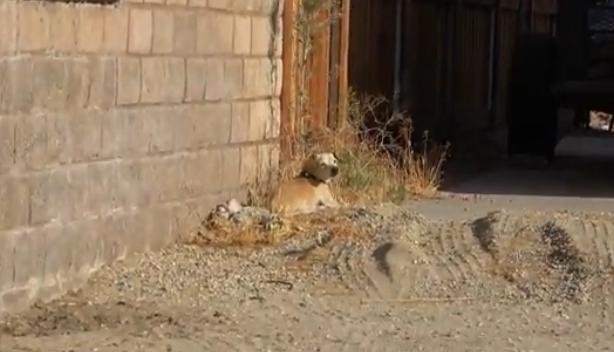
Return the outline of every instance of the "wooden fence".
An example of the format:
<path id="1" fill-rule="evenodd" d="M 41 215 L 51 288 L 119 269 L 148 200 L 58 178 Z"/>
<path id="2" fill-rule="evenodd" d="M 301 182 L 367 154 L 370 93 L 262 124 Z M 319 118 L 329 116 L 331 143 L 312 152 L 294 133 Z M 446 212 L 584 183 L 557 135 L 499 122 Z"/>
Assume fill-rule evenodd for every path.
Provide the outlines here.
<path id="1" fill-rule="evenodd" d="M 555 33 L 556 0 L 403 0 L 402 20 L 401 107 L 411 114 L 415 129 L 419 131 L 430 130 L 431 136 L 445 138 L 462 131 L 491 129 L 505 124 L 509 65 L 519 28 L 524 18 L 529 31 Z M 348 86 L 360 94 L 381 95 L 392 100 L 394 89 L 396 0 L 336 0 L 337 6 L 325 7 L 319 18 L 323 21 L 333 17 L 313 38 L 313 48 L 307 68 L 311 74 L 305 88 L 309 96 L 309 114 L 300 117 L 297 111 L 297 75 L 296 64 L 299 41 L 296 35 L 296 18 L 304 0 L 285 0 L 284 21 L 284 71 L 282 97 L 282 155 L 288 155 L 293 141 L 307 128 L 322 126 L 336 127 L 343 123 L 347 104 Z M 299 123 L 304 116 L 306 124 Z"/>
<path id="2" fill-rule="evenodd" d="M 300 37 L 297 27 L 304 0 L 284 0 L 284 27 L 283 59 L 282 112 L 281 126 L 282 140 L 282 157 L 291 155 L 293 142 L 306 130 L 325 126 L 335 128 L 344 123 L 348 100 L 348 68 L 350 0 L 320 0 L 323 4 L 315 17 L 318 27 L 311 37 L 311 47 L 305 67 L 302 67 L 300 62 L 305 39 Z M 307 96 L 307 109 L 299 109 L 301 96 Z M 308 74 L 306 84 L 301 85 L 301 76 L 306 70 Z"/>

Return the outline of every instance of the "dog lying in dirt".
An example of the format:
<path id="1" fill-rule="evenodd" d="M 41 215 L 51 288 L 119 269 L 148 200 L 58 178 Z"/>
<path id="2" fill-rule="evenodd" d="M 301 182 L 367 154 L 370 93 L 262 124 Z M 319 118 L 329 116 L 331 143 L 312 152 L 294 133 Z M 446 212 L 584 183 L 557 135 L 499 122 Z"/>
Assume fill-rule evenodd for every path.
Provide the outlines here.
<path id="1" fill-rule="evenodd" d="M 271 206 L 273 212 L 285 215 L 303 214 L 310 213 L 322 208 L 335 208 L 339 207 L 339 203 L 335 200 L 328 183 L 339 174 L 338 157 L 333 153 L 319 153 L 313 155 L 304 161 L 300 174 L 296 177 L 280 184 L 272 199 Z"/>

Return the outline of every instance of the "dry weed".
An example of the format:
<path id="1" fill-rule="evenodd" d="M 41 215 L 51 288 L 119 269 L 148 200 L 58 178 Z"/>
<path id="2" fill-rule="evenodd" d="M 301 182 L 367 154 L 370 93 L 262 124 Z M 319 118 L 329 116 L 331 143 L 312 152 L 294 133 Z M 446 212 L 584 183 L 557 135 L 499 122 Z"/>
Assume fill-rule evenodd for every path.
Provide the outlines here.
<path id="1" fill-rule="evenodd" d="M 228 219 L 217 218 L 206 220 L 191 238 L 187 244 L 223 247 L 235 246 L 244 247 L 253 247 L 275 245 L 292 236 L 295 231 L 291 226 L 285 224 L 281 224 L 277 227 L 269 228 L 253 223 L 238 224 Z"/>
<path id="2" fill-rule="evenodd" d="M 252 221 L 244 223 L 238 223 L 225 218 L 211 216 L 202 223 L 200 228 L 193 234 L 187 244 L 205 246 L 228 247 L 234 246 L 245 247 L 257 247 L 275 245 L 282 243 L 290 238 L 311 237 L 316 234 L 325 232 L 333 238 L 350 239 L 364 239 L 369 235 L 368 231 L 362 226 L 345 216 L 340 216 L 335 212 L 326 211 L 312 214 L 299 215 L 282 219 L 265 224 Z"/>

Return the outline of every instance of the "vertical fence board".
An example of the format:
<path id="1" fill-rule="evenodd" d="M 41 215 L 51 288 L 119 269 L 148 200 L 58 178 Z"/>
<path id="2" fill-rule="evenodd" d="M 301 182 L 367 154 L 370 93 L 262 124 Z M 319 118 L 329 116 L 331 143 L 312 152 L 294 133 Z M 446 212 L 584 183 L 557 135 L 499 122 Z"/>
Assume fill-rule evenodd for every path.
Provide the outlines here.
<path id="1" fill-rule="evenodd" d="M 309 67 L 310 72 L 309 95 L 310 114 L 308 124 L 309 128 L 320 128 L 326 125 L 328 113 L 329 84 L 330 72 L 330 46 L 331 40 L 330 36 L 331 32 L 331 27 L 328 23 L 330 19 L 329 6 L 324 6 L 317 16 L 318 27 L 317 34 L 313 40 L 313 49 L 310 60 Z"/>
<path id="2" fill-rule="evenodd" d="M 339 67 L 337 80 L 338 84 L 338 93 L 339 95 L 335 127 L 341 127 L 346 123 L 348 118 L 347 114 L 348 108 L 348 75 L 349 53 L 350 20 L 350 14 L 351 0 L 342 0 L 341 7 L 341 15 L 339 23 L 340 27 Z"/>

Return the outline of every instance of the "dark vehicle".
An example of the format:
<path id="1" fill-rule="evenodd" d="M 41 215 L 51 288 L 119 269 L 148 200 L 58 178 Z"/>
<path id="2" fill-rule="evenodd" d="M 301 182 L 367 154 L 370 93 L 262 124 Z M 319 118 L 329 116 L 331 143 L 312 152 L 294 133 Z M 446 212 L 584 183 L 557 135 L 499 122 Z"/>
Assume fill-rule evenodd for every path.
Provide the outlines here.
<path id="1" fill-rule="evenodd" d="M 593 110 L 614 113 L 614 1 L 576 0 L 558 0 L 558 8 L 555 36 L 545 34 L 521 33 L 513 54 L 510 81 L 510 89 L 508 149 L 509 154 L 529 154 L 540 155 L 552 160 L 555 147 L 562 134 L 573 128 L 580 128 L 588 125 L 589 112 Z M 571 109 L 574 113 L 573 126 L 564 125 L 558 115 L 559 108 Z"/>

